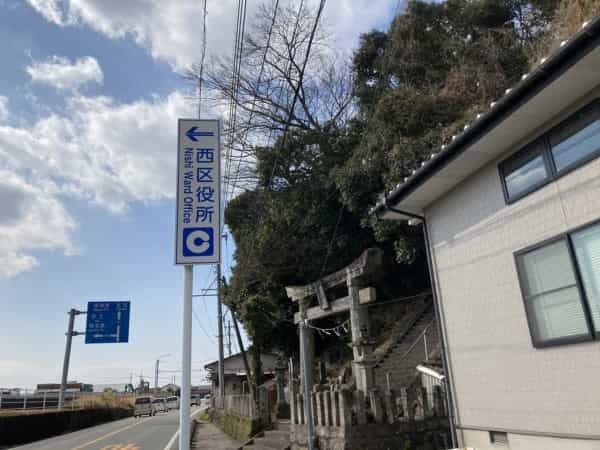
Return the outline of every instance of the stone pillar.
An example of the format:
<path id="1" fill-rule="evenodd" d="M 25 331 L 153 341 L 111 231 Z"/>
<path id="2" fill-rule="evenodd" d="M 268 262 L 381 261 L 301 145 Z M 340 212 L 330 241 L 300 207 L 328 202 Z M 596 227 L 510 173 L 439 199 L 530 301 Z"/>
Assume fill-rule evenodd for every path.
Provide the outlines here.
<path id="1" fill-rule="evenodd" d="M 403 421 L 407 421 L 411 419 L 412 414 L 409 408 L 408 399 L 407 389 L 403 387 L 404 388 L 400 388 L 400 399 L 402 411 L 403 412 L 402 419 Z"/>
<path id="2" fill-rule="evenodd" d="M 366 406 L 366 398 L 363 392 L 359 390 L 354 391 L 354 399 L 357 422 L 359 425 L 363 425 L 367 423 Z"/>
<path id="3" fill-rule="evenodd" d="M 391 392 L 388 391 L 384 397 L 387 420 L 389 424 L 393 424 L 395 422 L 396 418 L 396 406 L 394 403 L 394 399 Z"/>
<path id="4" fill-rule="evenodd" d="M 351 331 L 353 351 L 353 372 L 357 389 L 366 396 L 374 386 L 373 369 L 375 361 L 371 358 L 372 346 L 369 341 L 370 339 L 370 332 L 368 312 L 365 308 L 361 308 L 360 303 L 359 286 L 356 284 L 355 279 L 351 270 L 347 270 L 347 281 L 348 293 L 351 300 L 350 313 Z"/>
<path id="5" fill-rule="evenodd" d="M 370 391 L 369 396 L 370 406 L 376 423 L 383 423 L 384 418 L 384 414 L 383 409 L 381 398 L 379 396 L 379 392 L 376 388 Z"/>
<path id="6" fill-rule="evenodd" d="M 352 426 L 351 401 L 351 392 L 343 388 L 338 391 L 340 427 L 345 428 Z"/>
<path id="7" fill-rule="evenodd" d="M 302 383 L 306 379 L 308 391 L 312 392 L 314 381 L 314 370 L 308 370 L 305 376 L 304 371 L 304 367 L 314 368 L 314 329 L 300 323 L 299 326 L 301 340 L 300 351 L 301 349 L 300 360 L 300 379 Z M 307 298 L 299 301 L 300 313 L 303 321 L 306 317 L 306 310 L 308 309 L 310 300 Z M 306 358 L 306 365 L 304 362 L 304 358 Z M 304 392 L 304 387 L 302 387 L 302 391 Z"/>
<path id="8" fill-rule="evenodd" d="M 333 426 L 332 413 L 332 394 L 331 390 L 327 390 L 322 393 L 324 397 L 324 426 Z"/>

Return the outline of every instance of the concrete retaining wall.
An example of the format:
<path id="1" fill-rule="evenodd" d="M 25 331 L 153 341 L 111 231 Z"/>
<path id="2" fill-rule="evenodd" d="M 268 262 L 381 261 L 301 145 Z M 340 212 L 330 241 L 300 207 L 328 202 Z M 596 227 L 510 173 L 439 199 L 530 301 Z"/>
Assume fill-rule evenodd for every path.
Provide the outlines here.
<path id="1" fill-rule="evenodd" d="M 131 416 L 133 409 L 106 409 L 89 409 L 69 411 L 54 411 L 42 413 L 15 415 L 0 416 L 0 445 L 16 445 L 36 441 L 68 432 Z"/>
<path id="2" fill-rule="evenodd" d="M 230 412 L 224 412 L 223 410 L 211 409 L 210 412 L 210 420 L 228 435 L 234 439 L 242 442 L 246 441 L 257 433 L 263 428 L 259 420 L 246 418 Z"/>

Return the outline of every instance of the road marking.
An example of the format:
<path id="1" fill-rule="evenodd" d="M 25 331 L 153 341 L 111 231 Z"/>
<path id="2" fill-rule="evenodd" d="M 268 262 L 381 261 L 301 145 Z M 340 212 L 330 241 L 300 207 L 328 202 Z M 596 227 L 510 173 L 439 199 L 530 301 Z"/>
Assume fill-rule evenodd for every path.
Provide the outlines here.
<path id="1" fill-rule="evenodd" d="M 104 447 L 100 450 L 141 450 L 141 447 L 136 444 L 132 443 L 130 443 L 125 445 L 123 444 L 119 444 L 109 445 L 105 447 Z"/>
<path id="2" fill-rule="evenodd" d="M 72 450 L 79 450 L 94 444 L 114 435 L 126 430 L 132 428 L 151 419 L 149 418 L 146 419 L 111 432 L 104 435 L 94 440 L 78 446 L 71 449 Z"/>
<path id="3" fill-rule="evenodd" d="M 180 426 L 167 444 L 164 450 L 172 450 L 173 447 L 179 436 L 180 432 Z M 195 415 L 204 410 L 202 409 L 197 409 L 193 411 L 192 412 L 190 416 L 190 420 L 193 420 Z"/>

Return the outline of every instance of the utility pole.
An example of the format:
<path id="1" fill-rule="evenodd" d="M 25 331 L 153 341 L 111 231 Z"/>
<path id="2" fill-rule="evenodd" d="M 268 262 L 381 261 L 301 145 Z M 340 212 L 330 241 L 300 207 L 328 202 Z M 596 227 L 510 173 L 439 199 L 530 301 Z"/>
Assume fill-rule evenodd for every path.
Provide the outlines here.
<path id="1" fill-rule="evenodd" d="M 225 395 L 224 364 L 223 330 L 223 318 L 221 296 L 221 263 L 219 262 L 216 269 L 217 273 L 217 302 L 218 324 L 218 345 L 219 357 L 218 370 L 219 392 L 219 396 L 223 397 Z"/>
<path id="2" fill-rule="evenodd" d="M 254 390 L 252 382 L 252 377 L 250 368 L 244 346 L 239 329 L 238 323 L 235 316 L 232 311 L 231 313 L 238 343 L 239 348 L 242 355 L 244 366 L 245 366 L 247 382 L 250 394 L 253 401 L 257 401 L 254 394 Z"/>
<path id="3" fill-rule="evenodd" d="M 229 321 L 228 319 L 227 328 L 227 342 L 228 352 L 228 356 L 231 356 L 232 354 L 232 349 L 231 330 L 232 327 L 230 319 Z"/>
<path id="4" fill-rule="evenodd" d="M 156 359 L 155 366 L 155 389 L 157 390 L 159 386 L 159 368 L 161 359 L 172 355 L 169 353 L 161 355 Z"/>
<path id="5" fill-rule="evenodd" d="M 66 341 L 65 353 L 63 363 L 61 383 L 59 394 L 58 405 L 59 408 L 63 408 L 64 404 L 64 397 L 65 391 L 68 381 L 68 375 L 70 360 L 72 341 L 72 337 L 75 336 L 85 334 L 83 333 L 74 331 L 75 315 L 84 314 L 87 312 L 77 310 L 73 308 L 68 312 L 69 316 L 68 329 L 66 333 L 67 338 Z"/>

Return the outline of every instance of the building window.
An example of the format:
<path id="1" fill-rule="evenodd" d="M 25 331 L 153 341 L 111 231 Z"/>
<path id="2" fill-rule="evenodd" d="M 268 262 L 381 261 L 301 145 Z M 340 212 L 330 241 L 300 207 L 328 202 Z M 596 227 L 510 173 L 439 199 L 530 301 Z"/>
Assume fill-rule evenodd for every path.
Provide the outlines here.
<path id="1" fill-rule="evenodd" d="M 581 281 L 585 295 L 587 299 L 595 332 L 600 332 L 600 224 L 572 234 L 572 239 L 574 250 L 581 273 Z"/>
<path id="2" fill-rule="evenodd" d="M 559 173 L 593 157 L 597 156 L 600 150 L 600 112 L 599 103 L 596 102 L 581 110 L 576 113 L 550 133 L 549 139 L 553 158 L 557 172 Z"/>
<path id="3" fill-rule="evenodd" d="M 596 224 L 559 237 L 547 243 L 517 252 L 516 257 L 519 278 L 532 339 L 534 346 L 541 347 L 589 340 L 600 337 L 600 224 Z"/>
<path id="4" fill-rule="evenodd" d="M 507 445 L 508 445 L 508 436 L 506 432 L 495 431 L 491 431 L 489 432 L 490 438 L 490 442 L 494 444 Z"/>
<path id="5" fill-rule="evenodd" d="M 506 201 L 511 203 L 536 190 L 550 181 L 596 157 L 600 156 L 600 101 L 596 100 L 578 111 L 566 120 L 533 143 L 513 155 L 501 163 L 499 167 Z"/>
<path id="6" fill-rule="evenodd" d="M 502 170 L 507 194 L 509 198 L 516 198 L 522 196 L 538 187 L 542 184 L 549 178 L 550 172 L 544 157 L 544 143 L 541 141 L 530 146 L 524 151 L 519 153 L 518 157 L 512 158 L 503 165 Z"/>

